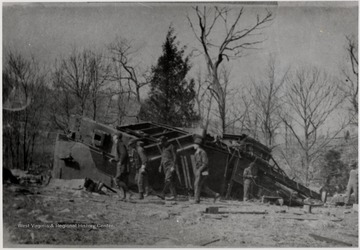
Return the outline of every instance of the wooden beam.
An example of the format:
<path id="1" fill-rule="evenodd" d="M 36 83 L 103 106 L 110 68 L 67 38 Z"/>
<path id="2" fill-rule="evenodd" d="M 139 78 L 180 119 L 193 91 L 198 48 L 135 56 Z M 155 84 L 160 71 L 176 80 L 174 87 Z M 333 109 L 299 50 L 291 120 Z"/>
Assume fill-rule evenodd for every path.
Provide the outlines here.
<path id="1" fill-rule="evenodd" d="M 337 240 L 330 238 L 325 237 L 313 234 L 309 234 L 309 236 L 310 236 L 316 240 L 328 242 L 326 243 L 340 244 L 338 245 L 352 246 L 352 244 L 350 243 L 345 242 Z"/>
<path id="2" fill-rule="evenodd" d="M 207 240 L 203 240 L 199 241 L 196 245 L 205 246 L 221 240 L 220 238 L 216 238 L 216 239 Z"/>

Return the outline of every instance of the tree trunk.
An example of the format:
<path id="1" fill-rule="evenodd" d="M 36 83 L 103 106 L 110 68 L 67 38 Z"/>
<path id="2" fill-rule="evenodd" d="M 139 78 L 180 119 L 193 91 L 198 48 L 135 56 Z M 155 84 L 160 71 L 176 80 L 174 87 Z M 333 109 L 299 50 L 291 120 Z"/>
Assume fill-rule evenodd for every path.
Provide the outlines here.
<path id="1" fill-rule="evenodd" d="M 97 116 L 96 118 L 97 114 L 97 104 L 96 100 L 97 99 L 93 100 L 93 120 L 96 121 L 96 120 Z"/>

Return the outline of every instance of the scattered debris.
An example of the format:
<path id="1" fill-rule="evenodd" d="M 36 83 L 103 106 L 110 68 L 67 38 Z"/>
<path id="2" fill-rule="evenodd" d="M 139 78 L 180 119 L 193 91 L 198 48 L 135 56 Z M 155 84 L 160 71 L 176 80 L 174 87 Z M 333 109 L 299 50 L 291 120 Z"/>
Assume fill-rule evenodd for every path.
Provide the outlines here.
<path id="1" fill-rule="evenodd" d="M 217 214 L 219 212 L 219 208 L 217 207 L 208 207 L 207 209 L 206 207 L 205 213 Z"/>
<path id="2" fill-rule="evenodd" d="M 324 241 L 328 243 L 332 243 L 342 245 L 348 246 L 352 246 L 352 244 L 350 243 L 345 242 L 337 240 L 330 238 L 325 237 L 313 234 L 309 234 L 309 236 L 310 236 L 316 240 L 323 241 Z"/>

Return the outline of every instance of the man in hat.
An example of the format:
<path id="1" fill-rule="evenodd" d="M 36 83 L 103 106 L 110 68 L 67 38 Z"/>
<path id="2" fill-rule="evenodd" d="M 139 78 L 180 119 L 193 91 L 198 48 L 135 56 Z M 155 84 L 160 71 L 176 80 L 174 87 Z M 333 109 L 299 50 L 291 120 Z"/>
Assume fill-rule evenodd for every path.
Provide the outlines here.
<path id="1" fill-rule="evenodd" d="M 161 198 L 161 199 L 165 199 L 165 195 L 167 190 L 170 189 L 170 191 L 172 195 L 169 199 L 173 200 L 176 199 L 177 194 L 176 193 L 175 184 L 174 186 L 175 178 L 175 171 L 176 157 L 176 153 L 173 145 L 168 142 L 168 138 L 164 136 L 163 135 L 160 139 L 162 150 L 161 159 L 161 163 L 159 167 L 159 171 L 161 174 L 161 169 L 163 169 L 165 176 L 165 182 L 164 187 L 161 193 L 157 196 Z"/>
<path id="2" fill-rule="evenodd" d="M 246 167 L 243 173 L 243 180 L 244 186 L 243 184 L 244 191 L 244 195 L 243 200 L 246 201 L 250 198 L 250 191 L 252 187 L 253 180 L 257 177 L 254 172 L 255 172 L 255 162 L 251 162 L 247 168 Z"/>
<path id="3" fill-rule="evenodd" d="M 357 161 L 353 161 L 351 164 L 352 170 L 350 171 L 346 194 L 346 204 L 349 204 L 350 197 L 351 193 L 354 193 L 355 199 L 355 204 L 358 204 L 358 165 Z"/>
<path id="4" fill-rule="evenodd" d="M 118 188 L 123 190 L 124 196 L 123 194 L 122 200 L 126 199 L 126 192 L 129 190 L 127 185 L 128 181 L 129 169 L 129 158 L 127 150 L 125 145 L 122 140 L 122 134 L 118 132 L 113 135 L 113 142 L 115 146 L 115 158 L 111 158 L 109 162 L 113 162 L 113 161 L 117 162 L 116 169 L 116 174 L 114 178 L 113 179 L 114 183 Z"/>
<path id="5" fill-rule="evenodd" d="M 210 196 L 214 196 L 214 203 L 220 196 L 220 194 L 215 192 L 208 187 L 205 182 L 209 175 L 208 162 L 208 158 L 207 154 L 203 148 L 201 147 L 202 143 L 202 139 L 200 138 L 195 138 L 194 142 L 195 156 L 194 154 L 195 164 L 195 180 L 194 184 L 195 192 L 195 203 L 200 203 L 200 195 L 201 191 L 205 192 L 206 193 Z"/>
<path id="6" fill-rule="evenodd" d="M 136 174 L 135 179 L 137 183 L 139 192 L 139 199 L 144 199 L 144 195 L 147 196 L 149 192 L 148 177 L 148 176 L 146 168 L 147 162 L 148 160 L 143 147 L 144 143 L 143 141 L 137 141 L 135 150 L 133 152 L 134 165 L 136 169 Z M 129 143 L 131 147 L 135 147 L 135 141 L 132 141 Z"/>

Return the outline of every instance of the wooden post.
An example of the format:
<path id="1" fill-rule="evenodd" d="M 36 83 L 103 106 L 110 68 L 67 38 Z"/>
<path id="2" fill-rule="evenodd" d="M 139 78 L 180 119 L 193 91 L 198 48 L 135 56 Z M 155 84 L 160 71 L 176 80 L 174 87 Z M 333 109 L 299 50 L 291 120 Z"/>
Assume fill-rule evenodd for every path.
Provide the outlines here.
<path id="1" fill-rule="evenodd" d="M 306 213 L 311 213 L 312 206 L 310 205 L 305 205 L 304 204 L 303 209 Z"/>

